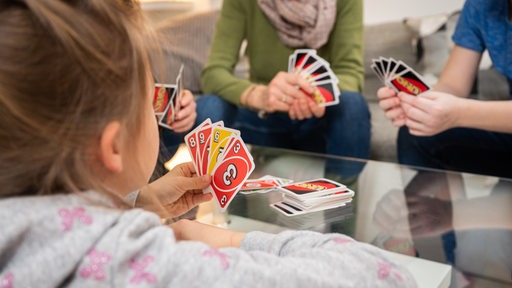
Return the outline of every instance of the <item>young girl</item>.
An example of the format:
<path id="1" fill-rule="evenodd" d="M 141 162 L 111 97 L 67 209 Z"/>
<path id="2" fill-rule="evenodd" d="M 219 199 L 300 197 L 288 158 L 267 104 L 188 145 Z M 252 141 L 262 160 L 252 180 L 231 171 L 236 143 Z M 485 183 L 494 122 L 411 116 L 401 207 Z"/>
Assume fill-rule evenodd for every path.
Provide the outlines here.
<path id="1" fill-rule="evenodd" d="M 281 233 L 276 235 L 255 232 L 244 234 L 184 220 L 169 227 L 161 224 L 160 218 L 153 213 L 138 209 L 130 209 L 121 199 L 142 187 L 138 201 L 161 196 L 177 214 L 211 198 L 196 192 L 209 184 L 209 177 L 193 177 L 191 163 L 180 166 L 156 182 L 146 185 L 155 164 L 158 147 L 157 126 L 151 106 L 152 85 L 147 45 L 151 42 L 142 22 L 139 4 L 128 0 L 13 0 L 0 2 L 0 227 L 0 287 L 52 287 L 69 286 L 92 287 L 203 287 L 214 286 L 273 287 L 277 286 L 304 287 L 415 287 L 414 281 L 407 271 L 388 261 L 377 248 L 338 234 L 324 235 L 306 231 Z"/>

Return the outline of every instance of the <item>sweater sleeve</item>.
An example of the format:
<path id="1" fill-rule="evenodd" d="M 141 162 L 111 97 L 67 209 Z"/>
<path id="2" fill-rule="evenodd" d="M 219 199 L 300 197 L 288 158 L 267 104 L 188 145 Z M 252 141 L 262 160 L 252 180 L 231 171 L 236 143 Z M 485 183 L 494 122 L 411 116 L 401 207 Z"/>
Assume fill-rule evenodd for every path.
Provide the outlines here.
<path id="1" fill-rule="evenodd" d="M 146 284 L 150 284 L 156 287 L 416 287 L 413 279 L 408 272 L 392 263 L 379 253 L 378 248 L 358 242 L 339 234 L 322 234 L 304 231 L 298 232 L 285 232 L 275 235 L 258 232 L 247 233 L 240 248 L 215 249 L 203 243 L 192 241 L 177 242 L 171 229 L 160 224 L 156 215 L 139 211 L 130 211 L 121 217 L 94 249 L 97 256 L 97 263 L 110 272 L 103 278 L 112 280 L 112 287 L 129 287 Z M 86 281 L 95 281 L 89 277 Z M 108 251 L 113 251 L 110 258 Z"/>
<path id="2" fill-rule="evenodd" d="M 250 84 L 249 80 L 240 79 L 235 76 L 233 72 L 236 64 L 238 60 L 241 44 L 245 37 L 246 22 L 247 20 L 244 14 L 245 9 L 242 2 L 238 0 L 225 0 L 218 20 L 210 52 L 206 66 L 201 75 L 201 81 L 202 89 L 205 94 L 213 94 L 221 96 L 230 102 L 239 105 L 241 94 Z"/>
<path id="3" fill-rule="evenodd" d="M 330 55 L 326 56 L 330 59 L 330 64 L 333 71 L 339 79 L 339 86 L 342 91 L 347 91 L 362 92 L 364 81 L 363 40 L 364 25 L 363 27 L 363 0 L 346 0 L 344 1 L 338 0 L 337 5 L 337 17 L 336 22 L 327 44 L 325 47 Z"/>

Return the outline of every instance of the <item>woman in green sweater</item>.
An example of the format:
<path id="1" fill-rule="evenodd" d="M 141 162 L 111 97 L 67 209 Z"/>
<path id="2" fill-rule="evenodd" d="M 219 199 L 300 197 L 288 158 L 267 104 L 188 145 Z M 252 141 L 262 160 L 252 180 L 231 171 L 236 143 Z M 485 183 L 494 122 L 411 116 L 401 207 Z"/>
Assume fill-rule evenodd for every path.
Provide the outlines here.
<path id="1" fill-rule="evenodd" d="M 363 85 L 363 32 L 361 0 L 325 0 L 303 1 L 267 0 L 224 0 L 208 61 L 201 78 L 204 95 L 197 102 L 197 124 L 209 117 L 214 121 L 223 120 L 227 126 L 231 126 L 240 130 L 246 142 L 254 144 L 295 149 L 362 158 L 369 158 L 370 128 L 370 114 L 366 103 L 360 93 Z M 309 82 L 297 74 L 284 72 L 288 69 L 288 59 L 295 49 L 302 48 L 316 49 L 318 55 L 327 61 L 338 79 L 341 92 L 339 105 L 320 107 L 307 94 L 313 93 L 313 88 Z M 250 79 L 239 79 L 234 74 L 234 68 L 239 59 L 239 52 L 243 40 L 247 41 L 246 53 L 249 59 Z"/>

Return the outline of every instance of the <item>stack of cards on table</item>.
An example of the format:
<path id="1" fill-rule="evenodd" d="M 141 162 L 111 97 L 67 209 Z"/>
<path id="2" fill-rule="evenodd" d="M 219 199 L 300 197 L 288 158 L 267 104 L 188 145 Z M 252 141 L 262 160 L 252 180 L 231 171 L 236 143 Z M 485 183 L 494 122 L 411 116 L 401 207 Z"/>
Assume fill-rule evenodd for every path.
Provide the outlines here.
<path id="1" fill-rule="evenodd" d="M 297 49 L 289 58 L 288 73 L 297 73 L 309 81 L 315 89 L 314 95 L 309 95 L 319 106 L 326 106 L 335 105 L 339 103 L 340 90 L 338 86 L 339 80 L 330 68 L 329 63 L 316 54 L 316 50 L 310 49 Z"/>
<path id="2" fill-rule="evenodd" d="M 279 190 L 283 192 L 283 200 L 279 202 L 271 204 L 271 206 L 280 212 L 288 216 L 298 215 L 317 211 L 330 209 L 343 206 L 347 203 L 351 202 L 354 195 L 353 191 L 349 189 L 344 185 L 328 179 L 322 178 L 317 179 L 293 183 L 280 187 Z"/>
<path id="3" fill-rule="evenodd" d="M 371 67 L 383 83 L 383 84 L 392 88 L 398 92 L 405 92 L 409 94 L 417 95 L 431 89 L 429 85 L 425 82 L 419 74 L 407 65 L 401 61 L 397 61 L 392 58 L 388 58 L 381 57 L 378 59 L 372 59 L 372 63 Z"/>
<path id="4" fill-rule="evenodd" d="M 352 217 L 353 217 L 353 210 L 352 203 L 347 203 L 344 205 L 333 209 L 317 211 L 289 217 L 290 215 L 283 213 L 278 213 L 278 214 L 274 222 L 278 225 L 293 229 L 302 230 L 306 229 L 321 232 L 325 232 L 325 228 L 328 224 L 340 221 L 343 221 Z"/>
<path id="5" fill-rule="evenodd" d="M 175 121 L 176 114 L 179 112 L 182 92 L 184 88 L 183 85 L 183 65 L 181 65 L 178 75 L 176 79 L 176 85 L 168 84 L 155 83 L 155 87 L 153 101 L 153 107 L 155 115 L 159 118 L 159 125 L 172 130 L 171 124 Z"/>
<path id="6" fill-rule="evenodd" d="M 293 182 L 293 180 L 269 175 L 266 175 L 262 177 L 257 179 L 249 179 L 242 185 L 240 193 L 245 194 L 260 193 L 264 193 L 272 191 L 282 186 Z"/>
<path id="7" fill-rule="evenodd" d="M 198 175 L 212 175 L 211 185 L 204 191 L 213 194 L 219 205 L 221 210 L 225 210 L 229 204 L 253 171 L 255 167 L 253 159 L 238 130 L 227 128 L 223 126 L 223 121 L 212 123 L 209 118 L 185 136 L 185 142 L 193 162 Z"/>

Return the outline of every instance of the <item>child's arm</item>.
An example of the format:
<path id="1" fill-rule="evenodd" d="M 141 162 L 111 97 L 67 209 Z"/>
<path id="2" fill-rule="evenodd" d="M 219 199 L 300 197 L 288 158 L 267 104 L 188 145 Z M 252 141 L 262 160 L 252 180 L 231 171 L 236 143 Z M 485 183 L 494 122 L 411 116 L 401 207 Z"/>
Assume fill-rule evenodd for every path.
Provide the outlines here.
<path id="1" fill-rule="evenodd" d="M 210 225 L 200 223 L 196 221 L 190 221 L 185 219 L 177 222 L 171 225 L 177 241 L 182 241 L 187 240 L 200 241 L 216 248 L 233 247 L 239 247 L 242 240 L 245 235 L 245 233 L 233 231 Z"/>
<path id="2" fill-rule="evenodd" d="M 175 234 L 169 227 L 158 225 L 158 218 L 136 211 L 130 211 L 118 221 L 119 228 L 115 227 L 118 240 L 107 237 L 99 243 L 97 250 L 108 251 L 111 246 L 116 252 L 112 259 L 116 266 L 110 269 L 119 287 L 126 287 L 135 280 L 136 275 L 146 277 L 137 280 L 148 281 L 163 287 L 319 287 L 417 287 L 409 271 L 388 260 L 380 250 L 374 246 L 356 241 L 349 237 L 339 234 L 323 234 L 307 231 L 294 231 L 284 232 L 276 235 L 258 232 L 243 233 L 233 232 L 189 221 L 182 221 L 175 225 Z M 241 248 L 227 247 L 239 245 Z M 193 239 L 197 241 L 184 241 Z"/>

